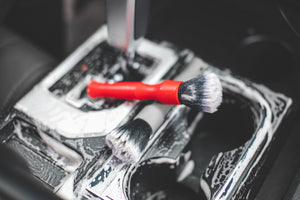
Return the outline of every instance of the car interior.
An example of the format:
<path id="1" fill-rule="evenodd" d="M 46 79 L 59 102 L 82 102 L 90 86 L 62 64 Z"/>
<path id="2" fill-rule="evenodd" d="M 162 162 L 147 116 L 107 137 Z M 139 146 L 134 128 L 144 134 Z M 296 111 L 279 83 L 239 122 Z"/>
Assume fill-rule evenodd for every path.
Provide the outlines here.
<path id="1" fill-rule="evenodd" d="M 185 199 L 214 200 L 300 200 L 300 126 L 299 122 L 300 48 L 300 2 L 296 0 L 223 0 L 57 0 L 47 1 L 29 0 L 0 0 L 0 199 L 15 200 L 56 199 L 75 200 L 181 200 Z M 153 99 L 119 99 L 108 96 L 91 97 L 89 85 L 94 81 L 110 84 L 121 82 L 130 82 L 154 85 L 166 80 L 177 80 L 187 84 L 195 78 L 204 76 L 209 73 L 215 74 L 222 87 L 222 102 L 215 113 L 209 113 L 194 106 L 182 105 L 165 105 Z M 116 150 L 108 140 L 109 136 L 118 142 Z M 125 161 L 119 157 L 134 156 L 134 161 Z M 199 88 L 208 87 L 204 82 Z"/>

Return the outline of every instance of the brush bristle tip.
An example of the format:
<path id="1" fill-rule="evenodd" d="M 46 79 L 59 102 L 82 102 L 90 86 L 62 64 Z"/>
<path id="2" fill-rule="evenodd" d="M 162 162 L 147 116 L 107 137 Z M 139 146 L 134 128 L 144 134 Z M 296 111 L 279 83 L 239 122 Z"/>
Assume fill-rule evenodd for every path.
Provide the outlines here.
<path id="1" fill-rule="evenodd" d="M 210 72 L 203 74 L 201 77 L 190 80 L 182 84 L 181 85 L 179 89 L 179 95 L 178 95 L 181 103 L 193 108 L 196 108 L 204 112 L 211 113 L 216 112 L 218 108 L 222 101 L 222 86 L 220 81 L 217 75 L 211 72 Z"/>
<path id="2" fill-rule="evenodd" d="M 106 143 L 108 147 L 112 149 L 113 156 L 115 156 L 124 162 L 129 164 L 137 162 L 145 146 L 149 139 L 149 137 L 152 131 L 151 127 L 144 120 L 138 119 L 133 120 L 115 129 L 109 133 L 106 137 Z"/>

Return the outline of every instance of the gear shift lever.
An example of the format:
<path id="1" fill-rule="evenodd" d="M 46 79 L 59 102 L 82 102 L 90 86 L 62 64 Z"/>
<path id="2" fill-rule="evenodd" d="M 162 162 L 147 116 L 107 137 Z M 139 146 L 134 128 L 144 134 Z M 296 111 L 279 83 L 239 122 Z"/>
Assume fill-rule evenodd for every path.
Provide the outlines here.
<path id="1" fill-rule="evenodd" d="M 145 35 L 147 23 L 149 3 L 149 0 L 106 0 L 107 13 L 108 35 L 109 43 L 114 46 L 127 52 L 130 56 L 134 54 L 135 49 L 137 46 L 140 39 Z"/>

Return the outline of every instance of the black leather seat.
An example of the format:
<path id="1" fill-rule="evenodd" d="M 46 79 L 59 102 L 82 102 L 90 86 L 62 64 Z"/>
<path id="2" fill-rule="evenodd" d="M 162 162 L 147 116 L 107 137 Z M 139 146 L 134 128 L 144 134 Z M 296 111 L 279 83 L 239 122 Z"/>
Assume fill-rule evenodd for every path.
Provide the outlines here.
<path id="1" fill-rule="evenodd" d="M 15 103 L 52 69 L 56 66 L 56 60 L 20 37 L 11 31 L 3 27 L 0 27 L 0 123 L 10 111 Z M 24 160 L 18 155 L 6 147 L 0 144 L 0 199 L 15 200 L 38 200 L 43 199 L 60 200 L 52 191 L 45 187 L 32 176 L 28 167 Z"/>
<path id="2" fill-rule="evenodd" d="M 1 155 L 0 164 L 0 199 L 11 200 L 62 200 L 54 194 L 49 188 L 44 187 L 44 184 L 38 181 L 31 175 L 29 169 L 26 165 L 25 161 L 18 155 L 10 149 L 0 144 L 0 157 Z"/>
<path id="3" fill-rule="evenodd" d="M 50 71 L 55 66 L 57 62 L 49 55 L 44 52 L 31 44 L 11 31 L 3 27 L 0 27 L 0 122 L 4 119 L 15 103 L 27 92 Z"/>

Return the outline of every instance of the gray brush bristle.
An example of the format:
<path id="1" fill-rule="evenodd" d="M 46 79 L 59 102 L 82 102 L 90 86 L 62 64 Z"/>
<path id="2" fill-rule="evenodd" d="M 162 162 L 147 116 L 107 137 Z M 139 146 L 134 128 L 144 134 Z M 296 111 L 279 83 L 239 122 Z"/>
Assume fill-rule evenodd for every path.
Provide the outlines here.
<path id="1" fill-rule="evenodd" d="M 200 77 L 192 79 L 181 84 L 178 91 L 178 96 L 180 103 L 199 110 L 210 113 L 217 111 L 217 107 L 221 104 L 222 100 L 222 88 L 221 83 L 218 77 L 214 73 L 210 72 L 204 74 Z"/>
<path id="2" fill-rule="evenodd" d="M 148 123 L 141 119 L 136 119 L 129 122 L 115 129 L 110 133 L 106 136 L 106 143 L 112 150 L 113 155 L 121 160 L 126 163 L 132 163 L 137 162 L 139 158 L 141 153 L 147 144 L 152 131 L 151 127 Z"/>

